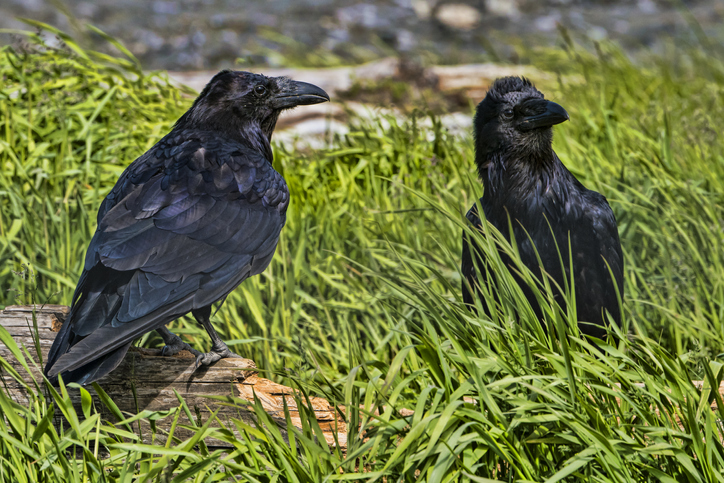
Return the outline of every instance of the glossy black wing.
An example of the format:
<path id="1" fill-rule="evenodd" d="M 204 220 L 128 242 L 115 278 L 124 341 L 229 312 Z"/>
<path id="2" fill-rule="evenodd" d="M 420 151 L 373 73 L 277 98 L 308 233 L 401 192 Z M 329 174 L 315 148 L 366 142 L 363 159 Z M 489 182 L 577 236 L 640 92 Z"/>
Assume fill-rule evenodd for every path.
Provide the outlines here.
<path id="1" fill-rule="evenodd" d="M 481 292 L 476 288 L 484 281 L 478 279 L 478 275 L 485 277 L 483 262 L 476 244 L 464 230 L 462 236 L 462 261 L 461 265 L 462 283 L 462 293 L 464 303 L 469 306 L 471 310 L 475 310 L 475 295 L 479 296 Z M 477 212 L 478 208 L 476 204 L 467 212 L 466 217 L 474 229 L 481 229 L 481 221 Z M 477 271 L 476 268 L 476 258 L 477 260 Z M 477 273 L 482 270 L 482 273 Z"/>
<path id="2" fill-rule="evenodd" d="M 573 231 L 572 244 L 576 285 L 577 312 L 579 321 L 593 323 L 599 326 L 604 325 L 607 320 L 604 315 L 604 310 L 609 312 L 619 326 L 621 322 L 621 314 L 616 291 L 623 297 L 623 255 L 616 222 L 613 213 L 604 196 L 592 191 L 588 193 L 583 215 L 587 223 L 581 223 L 588 229 Z M 601 337 L 605 331 L 583 324 L 579 324 L 583 332 Z"/>
<path id="3" fill-rule="evenodd" d="M 240 144 L 226 142 L 210 133 L 197 135 L 170 135 L 129 167 L 101 206 L 98 227 L 87 252 L 84 270 L 77 287 L 71 312 L 49 355 L 46 373 L 51 376 L 72 371 L 71 379 L 81 381 L 93 373 L 95 378 L 113 369 L 134 339 L 194 309 L 202 308 L 224 298 L 246 278 L 265 269 L 275 250 L 289 198 L 285 182 L 263 156 Z"/>

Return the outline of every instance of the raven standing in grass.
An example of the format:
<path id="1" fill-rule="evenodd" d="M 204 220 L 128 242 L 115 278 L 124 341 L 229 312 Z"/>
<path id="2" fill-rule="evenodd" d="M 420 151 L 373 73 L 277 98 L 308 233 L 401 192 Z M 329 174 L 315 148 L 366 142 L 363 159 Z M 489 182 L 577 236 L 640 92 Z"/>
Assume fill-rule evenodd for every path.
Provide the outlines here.
<path id="1" fill-rule="evenodd" d="M 475 159 L 479 175 L 484 185 L 484 196 L 479 200 L 486 219 L 510 241 L 510 224 L 523 263 L 540 279 L 541 271 L 535 250 L 539 255 L 543 270 L 563 290 L 571 272 L 568 259 L 572 259 L 577 316 L 582 333 L 600 338 L 605 335 L 606 311 L 619 326 L 621 315 L 616 292 L 623 296 L 623 256 L 614 215 L 604 196 L 585 188 L 565 167 L 552 149 L 552 126 L 570 119 L 561 105 L 548 101 L 526 78 L 508 77 L 496 81 L 478 107 L 474 121 Z M 463 294 L 466 304 L 475 304 L 470 288 L 478 287 L 474 255 L 482 276 L 485 276 L 485 263 L 474 244 L 464 235 L 462 256 Z M 520 285 L 538 316 L 542 319 L 542 313 L 531 289 L 519 279 Z M 476 204 L 467 214 L 468 220 L 476 227 L 482 227 Z M 561 293 L 553 286 L 558 302 L 563 306 Z M 504 262 L 509 266 L 513 263 L 508 256 L 501 253 Z M 571 253 L 569 258 L 569 236 Z"/>
<path id="2" fill-rule="evenodd" d="M 197 355 L 196 365 L 208 365 L 222 358 L 234 356 L 209 322 L 213 303 L 223 301 L 245 278 L 262 272 L 272 260 L 289 202 L 289 193 L 283 177 L 272 168 L 273 157 L 270 140 L 281 110 L 328 101 L 330 97 L 317 86 L 280 77 L 272 78 L 246 72 L 222 71 L 209 82 L 190 109 L 178 120 L 171 132 L 126 169 L 99 209 L 97 230 L 88 248 L 84 269 L 74 293 L 71 310 L 49 353 L 45 374 L 54 381 L 60 373 L 65 382 L 91 383 L 116 368 L 135 339 L 155 329 L 165 340 L 164 356 L 186 349 Z M 207 331 L 213 343 L 211 353 L 199 353 L 165 328 L 167 323 L 190 312 Z"/>

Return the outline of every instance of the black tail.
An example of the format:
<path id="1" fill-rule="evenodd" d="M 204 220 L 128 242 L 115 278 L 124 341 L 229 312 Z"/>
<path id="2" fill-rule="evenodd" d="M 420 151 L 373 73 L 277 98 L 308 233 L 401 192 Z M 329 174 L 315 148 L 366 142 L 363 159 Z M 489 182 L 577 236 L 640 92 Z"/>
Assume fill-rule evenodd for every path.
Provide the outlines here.
<path id="1" fill-rule="evenodd" d="M 59 359 L 87 336 L 99 328 L 107 325 L 114 319 L 121 305 L 123 293 L 132 273 L 114 271 L 98 265 L 82 273 L 77 287 L 70 313 L 57 336 L 49 352 L 47 361 L 43 372 L 53 384 L 57 383 L 56 371 L 52 370 Z M 80 368 L 64 373 L 63 378 L 65 382 L 80 382 L 85 372 L 93 372 L 99 375 L 88 381 L 94 380 L 113 370 L 120 362 L 128 349 L 127 345 L 121 352 L 119 348 Z M 86 293 L 84 290 L 88 285 L 97 287 L 95 291 Z M 100 375 L 101 366 L 105 372 Z"/>
<path id="2" fill-rule="evenodd" d="M 65 384 L 73 382 L 84 385 L 97 380 L 103 377 L 112 371 L 120 364 L 131 345 L 131 341 L 125 345 L 89 363 L 74 370 L 65 372 L 61 374 Z M 58 376 L 55 375 L 48 378 L 51 384 L 58 386 Z M 46 376 L 51 367 L 46 366 L 45 370 Z"/>

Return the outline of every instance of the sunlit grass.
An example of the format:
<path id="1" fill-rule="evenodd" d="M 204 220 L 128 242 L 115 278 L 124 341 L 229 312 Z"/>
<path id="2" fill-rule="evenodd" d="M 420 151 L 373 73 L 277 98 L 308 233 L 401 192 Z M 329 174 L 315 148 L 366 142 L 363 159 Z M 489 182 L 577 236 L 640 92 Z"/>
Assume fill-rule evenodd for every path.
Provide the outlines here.
<path id="1" fill-rule="evenodd" d="M 288 442 L 257 406 L 258 428 L 234 422 L 243 439 L 224 428 L 195 427 L 196 437 L 164 447 L 143 446 L 123 424 L 109 425 L 87 407 L 88 417 L 75 417 L 63 391 L 51 397 L 74 423 L 60 432 L 48 424 L 50 401 L 39 396 L 44 382 L 28 387 L 29 405 L 14 404 L 0 391 L 0 473 L 25 468 L 21 481 L 51 480 L 67 473 L 74 482 L 104 474 L 108 481 L 174 481 L 236 478 L 241 481 L 330 481 L 334 480 L 523 481 L 722 481 L 722 402 L 715 390 L 723 376 L 718 358 L 724 346 L 724 142 L 719 129 L 724 115 L 724 71 L 717 59 L 694 52 L 636 67 L 609 45 L 593 56 L 579 50 L 541 52 L 537 64 L 565 80 L 546 83 L 546 95 L 567 108 L 572 120 L 555 128 L 554 149 L 585 185 L 606 195 L 617 217 L 625 256 L 624 332 L 611 337 L 609 345 L 583 340 L 570 330 L 567 314 L 545 304 L 545 332 L 501 263 L 492 264 L 500 274 L 490 318 L 475 316 L 461 305 L 459 268 L 463 214 L 482 193 L 474 174 L 470 138 L 452 136 L 435 120 L 420 112 L 399 123 L 394 119 L 355 120 L 349 134 L 335 138 L 327 150 L 297 152 L 275 145 L 275 166 L 285 177 L 293 197 L 277 253 L 267 272 L 236 289 L 213 320 L 223 338 L 272 377 L 348 408 L 349 446 L 347 455 L 327 447 L 313 419 Z M 36 300 L 68 304 L 92 232 L 99 203 L 128 163 L 156 142 L 190 103 L 160 75 L 144 75 L 131 60 L 105 58 L 82 50 L 41 48 L 33 38 L 26 54 L 5 47 L 0 53 L 0 303 L 27 302 L 32 284 L 12 273 L 29 264 L 38 275 Z M 191 320 L 182 320 L 173 328 L 200 348 L 208 347 L 208 337 Z M 231 444 L 234 452 L 211 452 L 199 442 L 207 435 Z M 493 232 L 479 242 L 491 260 L 498 256 Z M 703 390 L 692 386 L 691 378 L 709 381 Z M 97 446 L 110 448 L 110 457 L 98 457 Z M 414 410 L 414 416 L 402 417 L 401 408 Z M 168 417 L 185 410 L 181 401 Z M 3 343 L 13 346 L 1 329 Z M 71 444 L 83 451 L 68 453 Z"/>

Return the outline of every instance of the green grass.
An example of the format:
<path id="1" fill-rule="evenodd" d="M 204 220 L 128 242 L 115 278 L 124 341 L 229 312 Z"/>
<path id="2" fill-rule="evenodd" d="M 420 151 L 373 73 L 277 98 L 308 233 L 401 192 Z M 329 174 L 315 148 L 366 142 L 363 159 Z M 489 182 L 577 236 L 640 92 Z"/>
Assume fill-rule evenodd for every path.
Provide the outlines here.
<path id="1" fill-rule="evenodd" d="M 724 69 L 720 61 L 701 52 L 678 52 L 634 66 L 615 47 L 603 45 L 594 56 L 571 46 L 566 50 L 537 52 L 534 63 L 555 75 L 540 87 L 571 114 L 571 121 L 555 127 L 554 149 L 582 183 L 605 194 L 617 216 L 626 261 L 624 311 L 628 333 L 598 346 L 575 335 L 567 313 L 545 303 L 547 336 L 502 265 L 492 318 L 476 318 L 461 305 L 458 271 L 463 214 L 482 192 L 474 176 L 471 139 L 450 136 L 436 119 L 417 112 L 400 124 L 393 119 L 355 120 L 349 135 L 335 138 L 327 150 L 295 151 L 275 146 L 275 166 L 286 178 L 293 198 L 276 256 L 264 275 L 247 281 L 231 295 L 212 321 L 237 353 L 256 361 L 268 376 L 350 408 L 350 442 L 347 456 L 326 446 L 312 420 L 287 443 L 258 407 L 258 427 L 234 423 L 246 439 L 237 439 L 228 429 L 196 428 L 196 438 L 159 447 L 141 445 L 125 425 L 102 422 L 88 406 L 88 418 L 75 418 L 62 391 L 53 397 L 74 424 L 60 432 L 47 423 L 51 404 L 40 396 L 43 381 L 28 388 L 28 405 L 13 404 L 0 389 L 0 475 L 18 471 L 17 481 L 52 481 L 68 471 L 74 481 L 105 479 L 109 481 L 215 481 L 310 481 L 362 480 L 393 481 L 724 481 L 723 404 L 715 390 L 723 376 L 720 360 L 724 338 L 724 140 L 720 134 L 724 110 Z M 96 208 L 125 166 L 162 136 L 190 103 L 160 74 L 144 75 L 131 58 L 110 58 L 79 49 L 67 38 L 68 48 L 42 47 L 32 35 L 25 53 L 5 47 L 0 54 L 0 303 L 35 300 L 67 304 L 95 223 Z M 208 348 L 208 338 L 187 319 L 173 324 L 195 346 Z M 200 441 L 205 435 L 225 440 L 236 450 L 212 453 Z M 496 237 L 492 234 L 480 242 L 490 258 L 497 260 Z M 16 276 L 26 265 L 38 275 L 33 279 Z M 704 390 L 692 386 L 692 378 L 707 380 Z M 111 457 L 98 457 L 98 446 L 110 448 Z M 172 418 L 185 408 L 181 402 L 165 416 Z M 402 417 L 400 408 L 414 409 L 414 416 Z M 1 360 L 5 377 L 15 377 Z M 715 400 L 721 410 L 707 409 Z"/>

